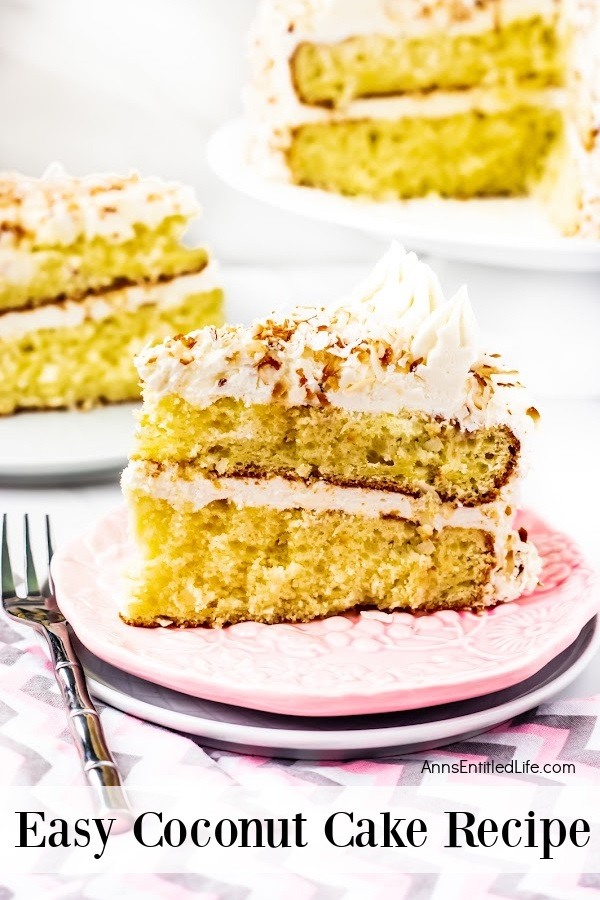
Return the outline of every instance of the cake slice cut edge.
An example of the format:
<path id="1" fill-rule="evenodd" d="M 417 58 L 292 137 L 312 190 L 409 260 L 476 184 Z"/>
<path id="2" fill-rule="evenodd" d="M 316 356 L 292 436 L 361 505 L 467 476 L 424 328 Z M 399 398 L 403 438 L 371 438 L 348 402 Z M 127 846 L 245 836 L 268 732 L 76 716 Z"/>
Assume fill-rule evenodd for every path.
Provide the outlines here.
<path id="1" fill-rule="evenodd" d="M 538 554 L 525 533 L 513 529 L 518 485 L 526 469 L 526 452 L 536 413 L 516 373 L 495 354 L 482 353 L 465 292 L 446 303 L 433 272 L 396 244 L 352 297 L 326 307 L 301 309 L 245 327 L 209 328 L 169 340 L 142 353 L 138 360 L 144 396 L 134 451 L 123 478 L 137 558 L 128 576 L 129 598 L 120 615 L 129 624 L 151 626 L 159 624 L 221 626 L 241 621 L 294 622 L 368 607 L 426 612 L 438 609 L 483 609 L 535 589 L 540 568 Z M 458 437 L 475 447 L 469 462 L 480 464 L 470 474 L 468 457 L 459 455 L 453 461 L 455 480 L 469 486 L 468 494 L 451 496 L 442 488 L 446 443 Z M 512 436 L 510 463 L 494 467 L 501 455 L 494 444 L 477 443 L 484 434 Z M 411 434 L 412 457 L 403 438 L 405 423 L 418 421 L 431 427 Z M 379 433 L 384 439 L 378 458 L 371 455 Z M 348 478 L 348 457 L 360 470 Z M 492 493 L 488 489 L 498 470 L 503 472 Z M 330 362 L 338 352 L 334 379 Z M 278 465 L 287 451 L 288 468 Z M 297 426 L 308 423 L 308 436 Z M 393 477 L 380 477 L 384 466 Z"/>

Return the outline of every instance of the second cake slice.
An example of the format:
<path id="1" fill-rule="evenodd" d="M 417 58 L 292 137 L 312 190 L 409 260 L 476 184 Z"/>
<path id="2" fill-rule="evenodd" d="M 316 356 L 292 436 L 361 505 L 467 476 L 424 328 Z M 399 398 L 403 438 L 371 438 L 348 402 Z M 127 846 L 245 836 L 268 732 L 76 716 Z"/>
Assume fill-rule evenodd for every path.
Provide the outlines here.
<path id="1" fill-rule="evenodd" d="M 222 322 L 222 293 L 216 268 L 203 247 L 186 247 L 181 239 L 190 222 L 200 211 L 191 189 L 151 177 L 95 175 L 79 178 L 54 170 L 39 180 L 16 174 L 0 175 L 0 416 L 24 409 L 73 407 L 135 399 L 140 395 L 133 357 L 145 344 L 176 332 Z"/>

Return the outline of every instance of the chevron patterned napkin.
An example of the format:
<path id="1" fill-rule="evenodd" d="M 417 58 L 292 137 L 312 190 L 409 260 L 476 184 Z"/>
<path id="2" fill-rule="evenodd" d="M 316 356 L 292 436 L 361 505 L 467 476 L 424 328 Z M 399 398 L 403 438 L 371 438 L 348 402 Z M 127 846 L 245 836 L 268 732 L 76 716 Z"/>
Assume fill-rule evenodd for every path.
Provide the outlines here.
<path id="1" fill-rule="evenodd" d="M 435 787 L 463 781 L 473 789 L 473 775 L 426 773 L 423 762 L 482 761 L 575 762 L 575 774 L 532 774 L 504 775 L 501 783 L 518 783 L 600 786 L 600 694 L 590 698 L 560 700 L 542 706 L 485 734 L 436 751 L 377 761 L 356 761 L 347 763 L 270 760 L 201 748 L 201 739 L 183 736 L 100 705 L 104 727 L 127 784 L 133 788 L 164 780 L 165 760 L 169 760 L 169 782 L 173 790 L 185 790 L 186 785 L 222 784 L 224 789 L 234 784 L 270 790 L 295 784 L 339 786 L 341 798 L 346 787 L 407 785 L 427 787 L 430 801 Z M 576 900 L 600 896 L 600 874 L 571 874 L 548 878 L 514 874 L 475 876 L 438 873 L 395 875 L 333 874 L 328 882 L 312 880 L 309 876 L 246 875 L 234 867 L 217 881 L 196 874 L 56 876 L 11 876 L 0 873 L 0 899 L 40 897 L 94 900 L 127 895 L 128 900 L 174 900 L 279 900 L 284 895 L 293 900 L 365 900 L 369 898 L 403 900 L 543 900 L 549 898 Z M 78 786 L 83 783 L 54 678 L 43 648 L 28 631 L 14 628 L 1 619 L 0 624 L 0 766 L 3 786 Z"/>

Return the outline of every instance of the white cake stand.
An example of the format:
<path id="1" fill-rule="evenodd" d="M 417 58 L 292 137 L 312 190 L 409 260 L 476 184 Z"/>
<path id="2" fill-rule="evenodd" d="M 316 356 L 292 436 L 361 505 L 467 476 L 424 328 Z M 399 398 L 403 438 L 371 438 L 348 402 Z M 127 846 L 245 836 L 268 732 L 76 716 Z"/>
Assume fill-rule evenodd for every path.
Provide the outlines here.
<path id="1" fill-rule="evenodd" d="M 600 242 L 563 237 L 549 221 L 542 207 L 531 199 L 513 199 L 461 201 L 433 199 L 383 203 L 344 197 L 333 193 L 267 180 L 246 162 L 247 136 L 243 120 L 237 119 L 222 126 L 210 139 L 207 148 L 208 161 L 217 175 L 230 186 L 249 196 L 281 209 L 310 218 L 354 228 L 385 238 L 396 238 L 416 251 L 446 258 L 515 268 L 576 272 L 600 272 Z"/>

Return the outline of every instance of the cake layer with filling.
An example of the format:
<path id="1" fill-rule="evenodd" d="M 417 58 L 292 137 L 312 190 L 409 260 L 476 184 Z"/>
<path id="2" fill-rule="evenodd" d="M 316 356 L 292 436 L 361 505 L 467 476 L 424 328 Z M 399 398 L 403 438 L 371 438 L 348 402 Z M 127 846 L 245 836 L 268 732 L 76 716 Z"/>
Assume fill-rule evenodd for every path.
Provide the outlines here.
<path id="1" fill-rule="evenodd" d="M 386 609 L 482 608 L 501 599 L 509 600 L 536 586 L 535 551 L 522 530 L 518 535 L 507 526 L 505 512 L 498 503 L 479 510 L 441 508 L 431 498 L 418 502 L 375 490 L 332 487 L 321 482 L 302 487 L 275 476 L 260 479 L 212 478 L 135 462 L 124 474 L 123 485 L 136 521 L 134 537 L 143 551 L 131 575 L 133 593 L 123 615 L 126 622 L 139 625 L 174 624 L 229 624 L 249 618 L 263 622 L 298 621 L 370 606 Z M 156 613 L 156 591 L 166 599 Z"/>
<path id="2" fill-rule="evenodd" d="M 222 293 L 213 263 L 197 275 L 181 276 L 159 284 L 130 287 L 87 297 L 80 301 L 67 300 L 35 309 L 0 314 L 0 416 L 26 409 L 90 406 L 99 402 L 117 402 L 139 398 L 139 380 L 133 361 L 135 354 L 151 341 L 161 340 L 167 335 L 222 320 Z"/>
<path id="3" fill-rule="evenodd" d="M 151 626 L 163 624 L 220 626 L 250 619 L 263 622 L 300 621 L 371 606 L 386 610 L 402 609 L 473 608 L 484 605 L 484 588 L 494 564 L 492 542 L 484 532 L 473 529 L 447 528 L 432 538 L 424 538 L 415 524 L 393 518 L 362 519 L 336 511 L 315 512 L 303 509 L 272 510 L 267 507 L 241 507 L 221 500 L 192 513 L 179 512 L 166 502 L 133 496 L 130 501 L 137 521 L 136 538 L 145 548 L 133 596 L 121 615 L 128 624 Z"/>
<path id="4" fill-rule="evenodd" d="M 536 586 L 540 560 L 524 533 L 513 529 L 516 489 L 524 471 L 525 449 L 536 413 L 516 374 L 498 355 L 481 351 L 473 316 L 464 290 L 447 303 L 432 271 L 395 244 L 367 280 L 347 298 L 324 307 L 304 307 L 243 327 L 208 328 L 167 340 L 142 352 L 138 359 L 144 399 L 133 454 L 122 480 L 137 549 L 123 620 L 135 625 L 222 625 L 252 619 L 265 622 L 300 621 L 368 606 L 389 609 L 481 608 L 514 598 Z"/>
<path id="5" fill-rule="evenodd" d="M 297 45 L 290 58 L 292 79 L 297 96 L 304 104 L 337 107 L 355 99 L 417 91 L 462 89 L 479 85 L 489 86 L 523 84 L 532 87 L 544 87 L 562 84 L 564 74 L 563 47 L 554 21 L 535 16 L 528 19 L 516 20 L 489 31 L 457 33 L 453 31 L 414 36 L 379 34 L 356 35 L 335 43 L 317 43 L 307 40 Z"/>
<path id="6" fill-rule="evenodd" d="M 132 174 L 123 178 L 111 175 L 94 175 L 81 178 L 67 176 L 60 168 L 53 167 L 39 180 L 12 173 L 0 176 L 0 416 L 27 409 L 74 407 L 139 398 L 139 383 L 132 357 L 145 346 L 172 334 L 223 321 L 223 297 L 215 267 L 205 247 L 189 248 L 182 242 L 184 230 L 200 209 L 190 188 Z"/>
<path id="7" fill-rule="evenodd" d="M 208 263 L 206 249 L 185 247 L 180 241 L 190 219 L 198 214 L 199 208 L 190 189 L 155 179 L 143 179 L 136 175 L 126 177 L 106 176 L 69 177 L 60 171 L 51 170 L 42 179 L 33 179 L 17 174 L 0 174 L 0 311 L 41 305 L 65 298 L 78 299 L 91 292 L 99 292 L 142 282 L 154 282 L 180 274 L 198 272 Z"/>
<path id="8" fill-rule="evenodd" d="M 196 408 L 180 397 L 168 395 L 155 405 L 145 404 L 132 457 L 160 462 L 183 461 L 194 469 L 216 475 L 260 475 L 270 471 L 297 481 L 318 478 L 340 485 L 358 485 L 420 496 L 433 489 L 444 500 L 474 505 L 494 499 L 509 480 L 519 458 L 519 441 L 505 424 L 466 432 L 457 425 L 414 411 L 403 410 L 395 414 L 356 412 L 333 407 L 286 406 L 275 404 L 247 405 L 241 400 L 223 398 L 205 408 Z"/>

